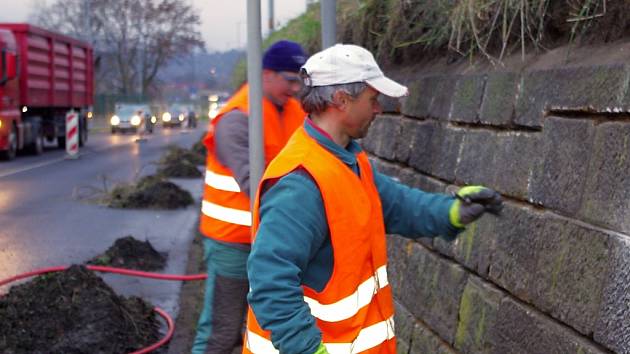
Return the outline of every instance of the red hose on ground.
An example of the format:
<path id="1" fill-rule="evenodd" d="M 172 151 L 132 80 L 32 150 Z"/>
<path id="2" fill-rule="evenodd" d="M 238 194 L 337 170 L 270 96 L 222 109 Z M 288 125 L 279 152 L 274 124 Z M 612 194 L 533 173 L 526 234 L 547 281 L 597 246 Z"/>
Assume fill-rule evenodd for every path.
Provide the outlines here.
<path id="1" fill-rule="evenodd" d="M 156 349 L 169 342 L 174 332 L 174 324 L 172 319 L 166 312 L 159 308 L 155 306 L 154 311 L 160 315 L 166 320 L 168 328 L 167 333 L 163 338 L 154 344 L 148 347 L 142 349 L 137 351 L 130 354 L 143 354 L 148 353 Z"/>
<path id="2" fill-rule="evenodd" d="M 119 268 L 102 266 L 86 265 L 87 268 L 93 271 L 112 273 L 130 276 L 136 276 L 155 279 L 166 280 L 180 280 L 184 281 L 195 280 L 203 280 L 207 278 L 207 274 L 184 275 L 162 274 Z M 164 318 L 167 323 L 168 329 L 166 334 L 161 340 L 150 346 L 129 354 L 143 354 L 148 353 L 160 347 L 170 341 L 175 329 L 174 323 L 172 319 L 166 312 L 155 306 L 154 311 Z M 17 275 L 6 279 L 0 280 L 0 286 L 2 286 L 21 279 L 43 274 L 67 270 L 70 266 L 56 266 L 54 267 L 49 267 Z"/>

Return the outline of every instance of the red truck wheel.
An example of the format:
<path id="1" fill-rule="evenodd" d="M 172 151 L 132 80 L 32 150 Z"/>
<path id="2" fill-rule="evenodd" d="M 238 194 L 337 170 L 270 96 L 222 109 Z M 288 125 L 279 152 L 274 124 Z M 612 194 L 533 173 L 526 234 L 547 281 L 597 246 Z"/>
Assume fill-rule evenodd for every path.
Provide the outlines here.
<path id="1" fill-rule="evenodd" d="M 41 155 L 43 152 L 43 136 L 38 132 L 34 142 L 30 145 L 29 149 L 32 154 L 37 155 Z"/>
<path id="2" fill-rule="evenodd" d="M 12 126 L 11 131 L 9 137 L 8 145 L 8 149 L 4 151 L 0 151 L 0 158 L 4 160 L 11 160 L 15 158 L 17 150 L 17 136 L 15 126 Z"/>

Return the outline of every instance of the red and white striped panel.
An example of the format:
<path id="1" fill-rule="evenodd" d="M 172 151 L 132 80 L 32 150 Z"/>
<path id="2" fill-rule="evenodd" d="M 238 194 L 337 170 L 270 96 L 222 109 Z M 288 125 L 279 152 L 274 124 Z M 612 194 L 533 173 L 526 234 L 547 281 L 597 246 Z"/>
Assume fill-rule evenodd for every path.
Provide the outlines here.
<path id="1" fill-rule="evenodd" d="M 66 115 L 66 151 L 69 156 L 74 157 L 78 155 L 78 148 L 79 146 L 78 142 L 79 128 L 79 124 L 78 113 L 75 111 L 69 111 Z"/>

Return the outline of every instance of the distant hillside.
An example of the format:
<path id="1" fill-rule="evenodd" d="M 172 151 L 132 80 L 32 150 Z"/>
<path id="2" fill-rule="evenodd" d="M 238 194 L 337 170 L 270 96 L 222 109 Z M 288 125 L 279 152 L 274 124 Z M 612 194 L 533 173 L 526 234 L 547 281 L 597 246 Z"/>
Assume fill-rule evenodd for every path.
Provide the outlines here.
<path id="1" fill-rule="evenodd" d="M 208 88 L 219 89 L 225 89 L 230 87 L 230 82 L 235 65 L 241 58 L 245 56 L 245 52 L 241 50 L 232 50 L 224 52 L 197 53 L 192 54 L 173 61 L 169 65 L 163 69 L 159 75 L 159 79 L 164 82 L 173 83 L 195 83 L 206 84 Z"/>

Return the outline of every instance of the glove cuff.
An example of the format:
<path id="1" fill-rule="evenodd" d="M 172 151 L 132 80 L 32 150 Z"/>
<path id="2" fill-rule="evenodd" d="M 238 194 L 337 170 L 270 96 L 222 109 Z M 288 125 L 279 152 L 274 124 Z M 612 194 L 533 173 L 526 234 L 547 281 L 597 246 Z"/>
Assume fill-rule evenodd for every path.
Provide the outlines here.
<path id="1" fill-rule="evenodd" d="M 318 347 L 314 354 L 328 354 L 327 348 L 325 346 L 322 341 Z"/>
<path id="2" fill-rule="evenodd" d="M 460 221 L 460 211 L 461 201 L 457 199 L 456 199 L 451 206 L 450 210 L 449 211 L 449 220 L 452 225 L 457 228 L 464 228 L 464 226 Z"/>

